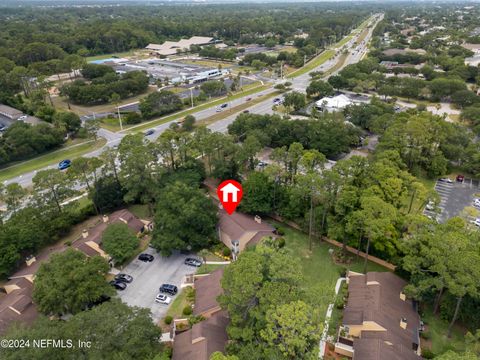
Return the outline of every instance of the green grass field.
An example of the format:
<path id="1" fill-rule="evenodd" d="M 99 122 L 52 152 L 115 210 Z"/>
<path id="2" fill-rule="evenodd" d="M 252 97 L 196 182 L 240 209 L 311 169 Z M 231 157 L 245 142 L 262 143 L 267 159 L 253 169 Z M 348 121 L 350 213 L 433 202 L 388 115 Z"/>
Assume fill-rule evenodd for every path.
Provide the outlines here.
<path id="1" fill-rule="evenodd" d="M 89 141 L 73 146 L 56 150 L 34 158 L 0 170 L 0 181 L 7 180 L 25 173 L 40 169 L 57 163 L 64 159 L 72 159 L 80 157 L 85 154 L 99 148 L 103 147 L 106 143 L 106 139 L 99 139 L 97 142 Z"/>
<path id="2" fill-rule="evenodd" d="M 353 38 L 353 34 L 351 34 L 345 37 L 336 44 L 336 45 L 334 46 L 338 48 L 343 46 L 344 45 Z"/>
<path id="3" fill-rule="evenodd" d="M 307 63 L 304 67 L 300 68 L 297 70 L 288 75 L 289 78 L 294 78 L 311 71 L 322 64 L 327 61 L 333 56 L 334 56 L 335 52 L 334 50 L 325 50 L 325 51 Z"/>
<path id="4" fill-rule="evenodd" d="M 313 247 L 313 251 L 310 252 L 308 246 L 308 236 L 305 234 L 282 225 L 285 231 L 286 248 L 291 252 L 292 256 L 296 258 L 300 261 L 305 279 L 305 283 L 306 299 L 309 303 L 314 304 L 320 310 L 323 322 L 329 304 L 333 301 L 336 281 L 340 277 L 340 273 L 342 266 L 335 264 L 331 256 L 328 251 L 333 246 L 323 242 L 315 241 Z M 351 271 L 361 272 L 363 268 L 363 259 L 361 258 L 349 265 Z M 387 271 L 386 269 L 374 263 L 369 262 L 368 271 Z"/>

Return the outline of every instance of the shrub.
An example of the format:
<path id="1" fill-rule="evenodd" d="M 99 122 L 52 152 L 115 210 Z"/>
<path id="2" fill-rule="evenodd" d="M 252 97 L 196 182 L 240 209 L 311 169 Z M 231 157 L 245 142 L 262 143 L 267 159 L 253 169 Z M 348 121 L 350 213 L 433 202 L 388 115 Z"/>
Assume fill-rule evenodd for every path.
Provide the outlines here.
<path id="1" fill-rule="evenodd" d="M 126 124 L 138 124 L 142 122 L 142 118 L 141 115 L 135 112 L 129 112 L 124 116 Z"/>
<path id="2" fill-rule="evenodd" d="M 230 257 L 231 255 L 231 250 L 228 248 L 224 248 L 222 252 L 225 257 Z"/>
<path id="3" fill-rule="evenodd" d="M 431 338 L 431 334 L 427 331 L 422 331 L 424 332 L 420 332 L 420 337 L 426 340 L 430 339 Z"/>
<path id="4" fill-rule="evenodd" d="M 277 247 L 280 249 L 284 247 L 286 243 L 285 238 L 281 237 L 280 236 L 277 240 Z"/>
<path id="5" fill-rule="evenodd" d="M 423 348 L 421 354 L 424 359 L 434 359 L 436 355 L 430 349 L 426 348 L 424 350 Z"/>
<path id="6" fill-rule="evenodd" d="M 184 307 L 183 311 L 183 315 L 184 315 L 188 316 L 192 314 L 192 307 L 189 305 L 188 305 Z"/>
<path id="7" fill-rule="evenodd" d="M 171 316 L 166 316 L 164 319 L 165 324 L 170 325 L 172 323 L 173 319 L 173 317 Z"/>
<path id="8" fill-rule="evenodd" d="M 285 230 L 281 227 L 276 227 L 276 233 L 281 236 L 285 235 Z"/>
<path id="9" fill-rule="evenodd" d="M 186 293 L 186 296 L 187 300 L 193 302 L 195 299 L 195 289 L 189 286 L 185 289 Z"/>

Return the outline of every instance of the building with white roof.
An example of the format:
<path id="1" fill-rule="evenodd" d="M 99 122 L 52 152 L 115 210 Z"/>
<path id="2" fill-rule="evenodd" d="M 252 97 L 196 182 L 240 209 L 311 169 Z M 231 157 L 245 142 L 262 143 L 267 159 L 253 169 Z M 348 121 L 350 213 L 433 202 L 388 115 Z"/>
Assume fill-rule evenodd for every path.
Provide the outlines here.
<path id="1" fill-rule="evenodd" d="M 330 97 L 325 97 L 321 99 L 316 102 L 316 106 L 319 110 L 331 112 L 339 111 L 343 110 L 346 106 L 353 104 L 352 100 L 345 95 L 341 94 L 336 96 Z"/>

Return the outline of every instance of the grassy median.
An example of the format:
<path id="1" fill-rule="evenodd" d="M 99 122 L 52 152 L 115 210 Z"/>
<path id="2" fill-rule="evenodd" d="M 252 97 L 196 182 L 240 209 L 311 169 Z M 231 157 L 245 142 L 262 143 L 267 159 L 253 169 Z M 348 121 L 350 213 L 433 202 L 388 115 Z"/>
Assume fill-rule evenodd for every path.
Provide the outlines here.
<path id="1" fill-rule="evenodd" d="M 34 158 L 26 161 L 24 161 L 0 170 L 0 181 L 4 181 L 29 172 L 40 169 L 50 165 L 56 164 L 64 159 L 72 159 L 80 157 L 85 154 L 105 146 L 106 140 L 102 138 L 96 141 L 89 141 L 76 145 L 56 150 Z"/>

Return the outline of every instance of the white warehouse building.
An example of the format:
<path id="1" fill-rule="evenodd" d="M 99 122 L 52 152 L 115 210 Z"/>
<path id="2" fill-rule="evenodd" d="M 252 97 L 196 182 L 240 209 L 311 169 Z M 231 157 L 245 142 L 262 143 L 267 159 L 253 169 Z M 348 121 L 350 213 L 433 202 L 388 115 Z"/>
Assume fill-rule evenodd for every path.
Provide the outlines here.
<path id="1" fill-rule="evenodd" d="M 354 102 L 344 94 L 341 94 L 336 96 L 330 97 L 325 97 L 317 101 L 316 104 L 317 109 L 324 111 L 333 112 L 342 110 L 349 105 L 352 105 Z"/>

